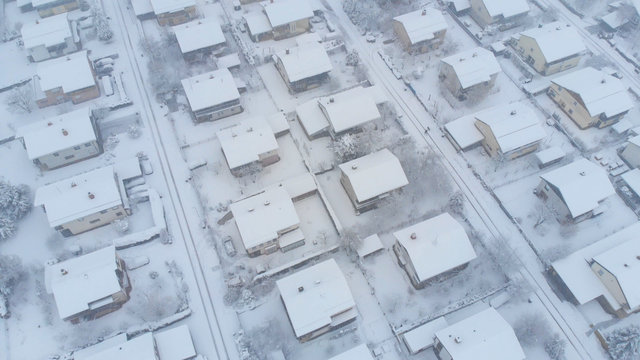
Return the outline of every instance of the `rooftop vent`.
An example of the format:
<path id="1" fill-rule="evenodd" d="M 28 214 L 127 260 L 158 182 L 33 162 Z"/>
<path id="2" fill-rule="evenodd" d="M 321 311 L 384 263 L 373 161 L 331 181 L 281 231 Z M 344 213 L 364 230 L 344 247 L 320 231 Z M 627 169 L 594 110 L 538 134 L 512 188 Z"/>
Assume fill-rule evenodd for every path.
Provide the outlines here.
<path id="1" fill-rule="evenodd" d="M 60 270 L 61 275 L 63 275 L 63 276 L 68 274 L 68 271 L 66 269 L 62 268 Z"/>
<path id="2" fill-rule="evenodd" d="M 62 133 L 65 137 L 66 136 L 69 134 L 67 130 L 66 129 L 62 129 Z"/>
<path id="3" fill-rule="evenodd" d="M 74 182 L 72 182 L 71 185 L 72 188 L 77 186 L 78 185 Z"/>
<path id="4" fill-rule="evenodd" d="M 290 53 L 290 49 L 287 48 L 285 51 L 285 52 L 288 56 Z"/>
<path id="5" fill-rule="evenodd" d="M 212 73 L 210 76 L 209 74 L 209 79 L 213 79 L 214 77 L 214 76 Z"/>
<path id="6" fill-rule="evenodd" d="M 301 287 L 298 287 L 298 292 L 303 292 L 304 291 L 304 287 L 303 286 L 299 286 Z"/>
<path id="7" fill-rule="evenodd" d="M 256 209 L 253 208 L 250 208 L 249 207 L 248 212 L 252 212 Z"/>
<path id="8" fill-rule="evenodd" d="M 625 262 L 624 267 L 628 267 L 630 266 L 626 263 Z"/>
<path id="9" fill-rule="evenodd" d="M 606 79 L 603 78 L 601 81 L 601 84 L 605 84 L 606 83 Z"/>
<path id="10" fill-rule="evenodd" d="M 639 260 L 640 260 L 640 256 L 636 256 L 636 259 Z"/>
<path id="11" fill-rule="evenodd" d="M 417 234 L 414 232 L 410 234 L 410 238 L 413 240 L 416 240 L 417 238 Z"/>
<path id="12" fill-rule="evenodd" d="M 517 111 L 516 110 L 512 110 L 510 113 L 510 115 L 516 115 L 517 113 Z"/>
<path id="13" fill-rule="evenodd" d="M 330 103 L 334 103 L 335 101 L 334 97 L 330 97 L 329 101 Z"/>
<path id="14" fill-rule="evenodd" d="M 557 29 L 555 30 L 561 30 L 561 27 L 559 26 L 555 28 Z"/>
<path id="15" fill-rule="evenodd" d="M 95 197 L 95 195 L 93 193 L 89 192 L 88 193 L 88 198 L 90 199 L 94 199 Z"/>
<path id="16" fill-rule="evenodd" d="M 583 171 L 582 171 L 578 173 L 582 176 L 586 176 L 586 173 Z"/>
<path id="17" fill-rule="evenodd" d="M 356 165 L 358 164 L 353 164 L 351 167 L 352 170 L 356 170 L 358 166 Z"/>
<path id="18" fill-rule="evenodd" d="M 538 28 L 542 28 L 543 26 L 544 25 L 540 24 L 539 23 Z"/>
<path id="19" fill-rule="evenodd" d="M 269 200 L 265 200 L 264 203 L 265 207 L 266 206 L 270 205 L 270 201 Z"/>
<path id="20" fill-rule="evenodd" d="M 460 343 L 462 343 L 462 338 L 460 336 L 456 336 L 454 339 L 455 342 L 459 344 Z"/>

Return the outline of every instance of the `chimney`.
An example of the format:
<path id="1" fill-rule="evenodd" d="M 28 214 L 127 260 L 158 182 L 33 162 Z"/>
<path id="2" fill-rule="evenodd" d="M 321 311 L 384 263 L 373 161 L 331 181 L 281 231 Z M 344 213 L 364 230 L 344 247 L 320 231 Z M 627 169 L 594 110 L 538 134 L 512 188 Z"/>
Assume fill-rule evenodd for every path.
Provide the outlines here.
<path id="1" fill-rule="evenodd" d="M 270 0 L 270 3 L 274 3 L 274 0 Z"/>
<path id="2" fill-rule="evenodd" d="M 264 203 L 265 206 L 269 206 L 270 205 L 270 201 L 269 200 L 265 200 Z"/>
<path id="3" fill-rule="evenodd" d="M 298 287 L 298 292 L 303 292 L 304 291 L 304 287 L 303 286 L 299 286 L 301 287 Z"/>
<path id="4" fill-rule="evenodd" d="M 95 197 L 95 195 L 93 193 L 89 192 L 88 191 L 88 195 L 89 199 L 94 199 Z"/>
<path id="5" fill-rule="evenodd" d="M 39 24 L 39 20 L 37 18 L 35 23 L 38 24 Z"/>
<path id="6" fill-rule="evenodd" d="M 415 232 L 411 233 L 410 238 L 410 239 L 415 240 L 417 239 L 417 235 Z"/>
<path id="7" fill-rule="evenodd" d="M 60 271 L 63 276 L 68 274 L 68 271 L 65 269 L 61 268 Z"/>
<path id="8" fill-rule="evenodd" d="M 356 170 L 357 168 L 357 164 L 353 164 L 351 167 L 352 170 Z"/>
<path id="9" fill-rule="evenodd" d="M 582 176 L 586 176 L 586 173 L 583 171 L 582 171 L 578 173 Z"/>
<path id="10" fill-rule="evenodd" d="M 625 267 L 629 267 L 629 265 L 625 263 L 624 266 Z"/>
<path id="11" fill-rule="evenodd" d="M 512 110 L 510 113 L 510 115 L 516 115 L 517 113 L 517 111 L 516 110 Z"/>
<path id="12" fill-rule="evenodd" d="M 460 336 L 456 336 L 454 339 L 455 342 L 459 344 L 460 343 L 462 343 L 462 338 Z"/>
<path id="13" fill-rule="evenodd" d="M 290 53 L 290 49 L 287 48 L 286 50 L 286 54 L 289 55 Z"/>
<path id="14" fill-rule="evenodd" d="M 66 129 L 62 129 L 62 132 L 63 136 L 68 136 L 69 133 L 68 132 Z"/>
<path id="15" fill-rule="evenodd" d="M 335 101 L 334 97 L 330 97 L 329 101 L 330 103 L 334 103 Z"/>
<path id="16" fill-rule="evenodd" d="M 215 76 L 211 75 L 210 74 L 209 79 L 213 79 L 214 77 Z"/>
<path id="17" fill-rule="evenodd" d="M 52 122 L 48 122 L 47 125 L 47 126 L 51 126 L 54 124 Z"/>
<path id="18" fill-rule="evenodd" d="M 426 9 L 423 9 L 421 15 L 424 16 L 426 15 Z"/>
<path id="19" fill-rule="evenodd" d="M 254 210 L 254 208 L 250 208 L 249 207 L 248 212 L 253 212 Z"/>

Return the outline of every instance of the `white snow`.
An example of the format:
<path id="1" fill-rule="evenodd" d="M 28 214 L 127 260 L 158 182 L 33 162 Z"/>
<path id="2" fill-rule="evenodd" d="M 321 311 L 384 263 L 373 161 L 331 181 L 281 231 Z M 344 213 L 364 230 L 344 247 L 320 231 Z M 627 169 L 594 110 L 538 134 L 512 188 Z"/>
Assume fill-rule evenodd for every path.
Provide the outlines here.
<path id="1" fill-rule="evenodd" d="M 158 351 L 159 359 L 164 360 L 185 360 L 194 358 L 197 354 L 194 347 L 189 327 L 185 324 L 166 330 L 161 331 L 153 334 Z"/>
<path id="2" fill-rule="evenodd" d="M 182 80 L 182 85 L 184 89 L 192 111 L 194 112 L 239 99 L 240 95 L 238 91 L 233 77 L 227 68 L 220 69 L 205 73 Z"/>
<path id="3" fill-rule="evenodd" d="M 474 85 L 480 84 L 489 81 L 492 77 L 500 72 L 501 68 L 494 55 L 489 51 L 481 47 L 477 47 L 442 59 L 441 61 L 452 66 L 458 78 L 463 89 L 466 89 Z"/>
<path id="4" fill-rule="evenodd" d="M 320 45 L 311 44 L 307 44 L 303 46 L 299 46 L 279 51 L 274 55 L 280 60 L 290 82 L 294 82 L 331 71 L 333 68 L 332 64 L 324 48 Z"/>
<path id="5" fill-rule="evenodd" d="M 640 169 L 633 169 L 629 171 L 628 171 L 621 175 L 621 177 L 624 181 L 635 194 L 640 197 Z"/>
<path id="6" fill-rule="evenodd" d="M 381 118 L 379 111 L 375 102 L 361 86 L 359 86 L 348 90 L 318 99 L 318 104 L 335 133 L 340 133 L 362 125 L 368 122 L 377 120 Z"/>
<path id="7" fill-rule="evenodd" d="M 493 17 L 503 16 L 504 18 L 508 18 L 514 16 L 526 13 L 530 10 L 526 0 L 482 0 L 490 16 Z"/>
<path id="8" fill-rule="evenodd" d="M 131 0 L 131 4 L 133 8 L 135 16 L 143 16 L 145 15 L 154 13 L 154 11 L 152 6 L 150 0 Z"/>
<path id="9" fill-rule="evenodd" d="M 384 246 L 381 241 L 377 233 L 367 237 L 361 240 L 361 244 L 356 250 L 359 257 L 363 258 L 380 250 L 384 248 Z"/>
<path id="10" fill-rule="evenodd" d="M 613 29 L 617 29 L 622 26 L 628 23 L 629 19 L 621 10 L 617 10 L 601 17 L 601 20 Z"/>
<path id="11" fill-rule="evenodd" d="M 281 188 L 285 190 L 293 200 L 297 199 L 302 198 L 315 192 L 318 188 L 313 176 L 311 173 L 305 172 L 306 173 L 289 178 L 277 183 L 271 185 L 267 187 L 267 189 L 274 188 Z"/>
<path id="12" fill-rule="evenodd" d="M 577 30 L 569 25 L 559 22 L 554 22 L 522 32 L 520 36 L 526 36 L 535 40 L 539 47 L 547 63 L 549 63 L 584 52 L 586 48 L 582 39 Z"/>
<path id="13" fill-rule="evenodd" d="M 318 99 L 312 99 L 297 106 L 295 111 L 300 122 L 307 136 L 314 137 L 326 130 L 330 126 L 327 119 L 318 105 Z"/>
<path id="14" fill-rule="evenodd" d="M 439 317 L 404 333 L 402 337 L 411 354 L 415 354 L 422 350 L 423 350 L 434 345 L 435 333 L 445 328 L 449 325 L 444 317 Z"/>
<path id="15" fill-rule="evenodd" d="M 250 32 L 254 36 L 272 31 L 272 27 L 266 15 L 262 12 L 255 11 L 257 12 L 250 12 L 242 16 Z"/>
<path id="16" fill-rule="evenodd" d="M 236 67 L 240 67 L 241 63 L 238 53 L 233 53 L 224 56 L 218 57 L 216 60 L 219 69 L 220 68 L 225 68 L 230 69 Z"/>
<path id="17" fill-rule="evenodd" d="M 361 344 L 347 351 L 332 357 L 328 360 L 374 360 L 369 349 L 366 344 Z"/>
<path id="18" fill-rule="evenodd" d="M 280 136 L 284 134 L 290 130 L 290 126 L 288 121 L 287 116 L 284 112 L 277 112 L 267 117 L 267 121 L 273 132 L 276 137 Z"/>
<path id="19" fill-rule="evenodd" d="M 126 335 L 118 337 L 111 342 L 107 346 L 100 344 L 99 349 L 94 349 L 90 348 L 74 353 L 74 360 L 111 360 L 115 359 L 124 360 L 157 360 L 156 349 L 152 333 L 146 333 L 132 339 L 127 340 Z"/>
<path id="20" fill-rule="evenodd" d="M 537 117 L 528 105 L 522 102 L 515 103 L 494 107 L 480 112 L 475 115 L 476 119 L 488 125 L 497 141 L 502 152 L 508 152 L 539 141 L 546 137 L 546 133 L 538 121 Z"/>
<path id="21" fill-rule="evenodd" d="M 468 115 L 450 122 L 445 125 L 445 129 L 457 146 L 459 148 L 463 150 L 476 145 L 480 143 L 485 138 L 475 125 L 476 119 L 474 115 Z"/>
<path id="22" fill-rule="evenodd" d="M 37 74 L 39 78 L 39 83 L 41 91 L 47 91 L 61 87 L 64 93 L 69 93 L 78 90 L 84 89 L 96 85 L 91 65 L 89 63 L 86 50 L 43 62 L 37 64 Z"/>
<path id="23" fill-rule="evenodd" d="M 561 147 L 555 146 L 536 152 L 536 157 L 541 165 L 543 166 L 552 162 L 558 160 L 562 158 L 566 155 L 565 151 Z"/>
<path id="24" fill-rule="evenodd" d="M 313 12 L 307 0 L 275 0 L 273 1 L 264 1 L 262 5 L 272 27 L 276 27 L 304 19 L 313 17 Z"/>
<path id="25" fill-rule="evenodd" d="M 153 8 L 156 15 L 167 13 L 180 11 L 188 7 L 196 6 L 196 0 L 150 0 Z"/>
<path id="26" fill-rule="evenodd" d="M 432 8 L 426 8 L 415 11 L 395 17 L 394 20 L 400 22 L 404 28 L 412 45 L 421 42 L 433 39 L 436 33 L 446 30 L 448 26 L 447 23 L 442 14 L 439 10 Z"/>
<path id="27" fill-rule="evenodd" d="M 235 169 L 253 163 L 257 162 L 261 159 L 262 155 L 270 153 L 278 150 L 278 145 L 273 130 L 267 121 L 261 117 L 249 118 L 236 125 L 216 132 L 221 145 L 226 159 L 230 169 Z"/>
<path id="28" fill-rule="evenodd" d="M 225 37 L 217 20 L 207 18 L 209 19 L 199 19 L 172 27 L 181 50 L 183 54 L 197 50 L 225 43 Z"/>
<path id="29" fill-rule="evenodd" d="M 49 47 L 65 43 L 66 39 L 72 37 L 71 28 L 68 19 L 68 14 L 64 13 L 46 18 L 36 20 L 35 22 L 28 22 L 22 26 L 21 31 L 23 42 L 26 49 L 34 48 L 43 45 Z"/>

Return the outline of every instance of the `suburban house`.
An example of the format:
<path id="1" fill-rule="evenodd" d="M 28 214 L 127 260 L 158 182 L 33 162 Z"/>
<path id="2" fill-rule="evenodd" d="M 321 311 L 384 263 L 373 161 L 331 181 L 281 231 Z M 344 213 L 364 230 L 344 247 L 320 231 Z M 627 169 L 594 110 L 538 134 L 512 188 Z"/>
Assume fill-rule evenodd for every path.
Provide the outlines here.
<path id="1" fill-rule="evenodd" d="M 450 214 L 444 213 L 393 233 L 396 241 L 393 247 L 399 263 L 405 270 L 413 286 L 418 290 L 433 282 L 439 282 L 447 279 L 466 268 L 469 262 L 476 258 L 476 254 L 464 229 Z"/>
<path id="2" fill-rule="evenodd" d="M 296 272 L 275 282 L 279 291 L 297 340 L 304 342 L 347 324 L 357 318 L 357 308 L 346 280 L 335 260 L 331 258 L 308 268 Z"/>
<path id="3" fill-rule="evenodd" d="M 328 73 L 334 68 L 323 46 L 315 44 L 306 44 L 308 45 L 294 47 L 279 51 L 273 56 L 275 65 L 290 91 L 293 93 L 308 90 L 319 86 L 329 77 Z"/>
<path id="4" fill-rule="evenodd" d="M 66 237 L 84 232 L 110 223 L 127 215 L 124 204 L 119 183 L 113 165 L 94 170 L 38 188 L 35 195 L 34 205 L 43 207 L 48 219 L 50 226 Z"/>
<path id="5" fill-rule="evenodd" d="M 355 209 L 357 214 L 370 210 L 376 207 L 378 201 L 390 195 L 392 191 L 400 189 L 409 183 L 398 158 L 386 148 L 340 165 L 341 175 L 340 180 Z"/>
<path id="6" fill-rule="evenodd" d="M 306 0 L 271 0 L 262 2 L 263 10 L 270 24 L 273 39 L 278 40 L 298 35 L 307 32 L 310 28 L 310 20 L 314 15 L 312 9 Z"/>
<path id="7" fill-rule="evenodd" d="M 372 356 L 370 351 L 366 344 L 363 343 L 351 349 L 332 357 L 327 360 L 374 360 L 373 356 Z"/>
<path id="8" fill-rule="evenodd" d="M 16 138 L 21 138 L 29 159 L 31 160 L 43 170 L 50 170 L 77 162 L 98 155 L 103 151 L 98 134 L 98 130 L 91 112 L 90 108 L 82 108 L 68 113 L 32 123 L 17 129 Z"/>
<path id="9" fill-rule="evenodd" d="M 434 351 L 438 358 L 444 360 L 525 360 L 524 353 L 512 327 L 494 308 L 490 307 L 478 313 L 436 332 L 434 343 Z"/>
<path id="10" fill-rule="evenodd" d="M 629 167 L 634 168 L 640 168 L 640 135 L 633 137 L 629 139 L 627 144 L 624 148 L 622 152 L 620 153 L 620 157 L 627 163 Z"/>
<path id="11" fill-rule="evenodd" d="M 622 82 L 618 79 L 603 72 L 587 67 L 553 79 L 547 93 L 576 124 L 579 128 L 584 129 L 594 126 L 600 128 L 614 124 L 626 115 L 634 105 Z"/>
<path id="12" fill-rule="evenodd" d="M 129 338 L 127 333 L 122 333 L 113 337 L 106 339 L 99 343 L 74 352 L 73 355 L 74 360 L 111 360 L 115 359 L 122 360 L 186 360 L 199 359 L 198 355 L 195 349 L 190 331 L 187 325 L 182 325 L 157 332 L 146 332 L 133 338 Z"/>
<path id="13" fill-rule="evenodd" d="M 37 10 L 40 17 L 44 18 L 68 12 L 79 8 L 78 0 L 31 0 L 31 6 Z"/>
<path id="14" fill-rule="evenodd" d="M 68 14 L 66 13 L 54 16 L 29 22 L 24 24 L 21 29 L 22 39 L 30 61 L 37 62 L 57 57 L 78 51 L 80 48 L 80 39 L 74 31 L 68 19 Z"/>
<path id="15" fill-rule="evenodd" d="M 272 129 L 269 124 L 264 118 L 256 117 L 257 118 L 246 119 L 236 125 L 221 130 L 216 133 L 221 145 L 222 150 L 232 174 L 236 176 L 241 176 L 244 170 L 251 170 L 250 167 L 265 167 L 274 163 L 280 160 L 278 153 L 279 147 Z"/>
<path id="16" fill-rule="evenodd" d="M 195 0 L 150 0 L 154 12 L 157 18 L 157 20 L 160 26 L 170 25 L 171 26 L 182 24 L 188 22 L 197 17 L 197 9 Z"/>
<path id="17" fill-rule="evenodd" d="M 468 98 L 481 98 L 487 95 L 495 83 L 497 76 L 501 72 L 501 68 L 492 52 L 481 47 L 477 47 L 445 58 L 441 60 L 439 77 L 449 91 L 457 98 L 462 100 Z"/>
<path id="18" fill-rule="evenodd" d="M 178 44 L 185 60 L 190 61 L 202 61 L 216 52 L 221 50 L 226 44 L 226 40 L 220 25 L 216 20 L 210 19 L 202 19 L 175 26 L 173 28 Z"/>
<path id="19" fill-rule="evenodd" d="M 270 254 L 282 248 L 287 249 L 289 245 L 304 245 L 304 236 L 299 228 L 300 221 L 289 193 L 281 187 L 275 187 L 235 202 L 229 206 L 239 232 L 243 244 L 250 257 Z"/>
<path id="20" fill-rule="evenodd" d="M 117 254 L 114 246 L 110 246 L 97 251 L 64 261 L 49 265 L 45 265 L 45 282 L 47 292 L 54 296 L 58 312 L 61 319 L 77 323 L 81 320 L 92 320 L 119 309 L 122 305 L 129 300 L 129 294 L 131 287 L 124 262 Z"/>
<path id="21" fill-rule="evenodd" d="M 397 37 L 406 51 L 410 53 L 424 53 L 428 51 L 436 49 L 443 43 L 446 31 L 448 26 L 445 19 L 440 10 L 432 8 L 426 8 L 395 17 L 392 22 L 394 31 Z"/>
<path id="22" fill-rule="evenodd" d="M 616 193 L 609 180 L 607 172 L 602 168 L 586 159 L 582 158 L 572 163 L 556 169 L 540 176 L 541 181 L 535 192 L 538 197 L 542 198 L 553 211 L 561 222 L 567 221 L 579 222 L 597 215 L 601 214 L 600 203 L 610 196 Z"/>
<path id="23" fill-rule="evenodd" d="M 530 9 L 526 0 L 470 0 L 470 16 L 477 22 L 479 26 L 483 28 L 491 24 L 503 24 L 516 22 L 520 19 L 526 16 Z"/>
<path id="24" fill-rule="evenodd" d="M 569 25 L 558 22 L 554 22 L 544 25 L 540 25 L 536 28 L 525 31 L 521 33 L 515 47 L 521 58 L 538 72 L 543 75 L 549 75 L 563 71 L 577 66 L 581 58 L 582 53 L 586 50 L 582 39 L 576 30 Z"/>
<path id="25" fill-rule="evenodd" d="M 537 150 L 540 141 L 546 137 L 546 133 L 540 124 L 536 115 L 525 103 L 518 102 L 505 105 L 498 106 L 478 112 L 474 115 L 476 119 L 475 125 L 482 134 L 484 138 L 482 144 L 485 150 L 490 156 L 499 158 L 512 159 L 522 156 Z"/>
<path id="26" fill-rule="evenodd" d="M 193 115 L 196 122 L 211 121 L 237 114 L 242 112 L 243 108 L 240 103 L 240 95 L 233 77 L 228 69 L 223 68 L 181 80 L 182 84 Z"/>
<path id="27" fill-rule="evenodd" d="M 243 15 L 243 20 L 249 36 L 253 40 L 251 41 L 258 42 L 273 39 L 272 27 L 265 13 L 255 11 L 257 12 L 249 12 Z"/>
<path id="28" fill-rule="evenodd" d="M 595 300 L 602 306 L 604 310 L 619 317 L 623 317 L 640 310 L 640 287 L 637 280 L 640 275 L 640 261 L 638 257 L 640 249 L 640 240 L 638 236 L 640 229 L 640 222 L 634 224 L 579 250 L 564 258 L 556 261 L 552 265 L 550 271 L 566 298 L 576 305 L 583 305 Z"/>
<path id="29" fill-rule="evenodd" d="M 39 108 L 62 103 L 70 100 L 75 104 L 94 99 L 100 96 L 100 91 L 96 82 L 93 68 L 88 58 L 86 50 L 70 54 L 62 57 L 41 62 L 37 64 L 37 74 L 34 78 L 34 86 L 36 93 L 36 102 Z"/>

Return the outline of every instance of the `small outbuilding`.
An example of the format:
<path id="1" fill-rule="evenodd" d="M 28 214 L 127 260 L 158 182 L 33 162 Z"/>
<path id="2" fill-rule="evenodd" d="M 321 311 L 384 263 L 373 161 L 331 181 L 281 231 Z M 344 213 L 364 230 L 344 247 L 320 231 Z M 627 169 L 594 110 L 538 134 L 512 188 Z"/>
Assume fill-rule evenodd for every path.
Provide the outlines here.
<path id="1" fill-rule="evenodd" d="M 620 152 L 620 157 L 632 168 L 640 168 L 640 134 L 629 139 L 628 142 L 621 153 Z"/>
<path id="2" fill-rule="evenodd" d="M 270 24 L 272 36 L 276 40 L 292 37 L 306 32 L 311 28 L 310 19 L 314 16 L 313 11 L 307 0 L 271 0 L 262 2 L 263 10 Z"/>
<path id="3" fill-rule="evenodd" d="M 361 344 L 342 353 L 332 357 L 328 360 L 374 360 L 373 356 L 372 356 L 370 351 L 366 344 Z"/>

